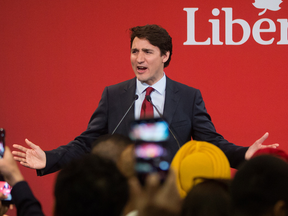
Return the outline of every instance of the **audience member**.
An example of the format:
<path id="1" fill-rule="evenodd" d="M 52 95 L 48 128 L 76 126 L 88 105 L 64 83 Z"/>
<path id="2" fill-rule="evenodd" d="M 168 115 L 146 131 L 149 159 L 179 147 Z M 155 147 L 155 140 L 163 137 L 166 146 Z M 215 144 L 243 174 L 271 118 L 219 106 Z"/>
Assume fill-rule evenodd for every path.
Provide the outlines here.
<path id="1" fill-rule="evenodd" d="M 230 197 L 229 190 L 229 186 L 230 180 L 220 179 L 201 179 L 201 183 L 194 186 L 188 193 L 183 202 L 182 210 L 181 212 L 181 216 L 229 216 Z"/>
<path id="2" fill-rule="evenodd" d="M 260 149 L 255 152 L 252 156 L 252 158 L 260 155 L 270 155 L 278 157 L 282 159 L 287 162 L 288 162 L 288 154 L 283 150 L 276 148 L 278 149 L 272 148 L 263 148 L 265 149 Z"/>
<path id="3" fill-rule="evenodd" d="M 135 170 L 134 168 L 135 164 L 135 160 L 134 145 L 130 145 L 126 147 L 121 154 L 121 155 L 118 161 L 117 162 L 118 169 L 122 172 L 122 174 L 128 178 L 135 176 Z"/>
<path id="4" fill-rule="evenodd" d="M 288 216 L 288 163 L 281 159 L 270 155 L 261 155 L 247 161 L 237 172 L 231 184 L 231 190 L 232 216 Z"/>
<path id="5" fill-rule="evenodd" d="M 136 177 L 130 178 L 129 181 L 131 192 L 135 200 L 136 206 L 139 212 L 137 216 L 178 216 L 180 213 L 182 204 L 182 200 L 177 190 L 175 174 L 173 170 L 170 170 L 166 180 L 162 186 L 160 183 L 160 178 L 157 173 L 149 175 L 146 180 L 144 188 L 140 184 L 140 183 Z"/>
<path id="6" fill-rule="evenodd" d="M 120 159 L 122 153 L 128 146 L 133 144 L 133 141 L 129 138 L 127 136 L 116 134 L 110 135 L 112 134 L 105 134 L 107 135 L 100 136 L 97 140 L 92 143 L 92 148 L 91 153 L 99 155 L 108 158 L 116 162 Z"/>
<path id="7" fill-rule="evenodd" d="M 179 193 L 184 198 L 191 189 L 193 185 L 193 180 L 198 177 L 207 178 L 219 178 L 230 179 L 231 175 L 229 162 L 227 158 L 223 152 L 216 146 L 212 144 L 206 142 L 193 140 L 188 142 L 180 148 L 180 149 L 176 154 L 171 164 L 171 168 L 176 172 L 176 180 Z"/>
<path id="8" fill-rule="evenodd" d="M 97 155 L 101 155 L 107 158 L 113 158 L 119 169 L 129 180 L 130 184 L 130 197 L 124 210 L 123 215 L 129 216 L 136 215 L 142 216 L 165 215 L 169 216 L 172 215 L 178 215 L 181 208 L 181 199 L 177 191 L 175 180 L 175 174 L 173 173 L 169 174 L 167 180 L 162 187 L 159 185 L 159 179 L 157 174 L 152 174 L 147 180 L 146 185 L 143 189 L 140 185 L 138 180 L 135 176 L 134 169 L 134 146 L 129 138 L 119 135 L 113 134 L 115 135 L 105 135 L 101 137 L 93 144 L 92 153 Z"/>
<path id="9" fill-rule="evenodd" d="M 61 170 L 56 179 L 55 192 L 55 216 L 73 216 L 86 215 L 84 216 L 94 215 L 103 216 L 101 215 L 120 216 L 128 199 L 129 193 L 127 180 L 120 172 L 113 161 L 101 157 L 96 155 L 88 155 L 79 160 L 74 160 Z"/>
<path id="10" fill-rule="evenodd" d="M 110 135 L 107 134 L 100 137 L 92 144 L 92 148 L 91 153 L 94 154 L 113 160 L 117 165 L 119 170 L 123 173 L 122 174 L 129 178 L 130 177 L 134 175 L 134 145 L 133 141 L 129 138 L 123 135 L 116 134 Z"/>
<path id="11" fill-rule="evenodd" d="M 135 175 L 134 168 L 134 148 L 133 141 L 127 137 L 122 135 L 114 134 L 112 135 L 103 135 L 96 141 L 92 145 L 92 154 L 100 155 L 101 156 L 113 160 L 116 164 L 121 173 L 126 177 L 129 178 L 133 177 Z M 133 194 L 129 194 L 129 199 L 124 209 L 123 214 L 130 216 L 137 213 L 135 205 L 134 200 Z"/>

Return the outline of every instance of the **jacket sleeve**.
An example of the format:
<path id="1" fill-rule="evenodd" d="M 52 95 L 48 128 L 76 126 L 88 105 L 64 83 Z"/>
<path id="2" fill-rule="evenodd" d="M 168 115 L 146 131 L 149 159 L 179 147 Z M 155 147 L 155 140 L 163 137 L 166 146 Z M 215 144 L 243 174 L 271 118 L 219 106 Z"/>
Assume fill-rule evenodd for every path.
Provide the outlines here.
<path id="1" fill-rule="evenodd" d="M 90 152 L 92 143 L 100 136 L 108 133 L 108 88 L 106 87 L 103 92 L 101 99 L 96 110 L 93 114 L 90 120 L 87 128 L 82 134 L 78 136 L 72 141 L 66 145 L 61 146 L 53 150 L 49 151 L 45 151 L 46 155 L 46 167 L 41 170 L 37 170 L 37 175 L 40 176 L 55 172 L 59 170 L 66 164 L 72 160 L 72 159 L 80 157 L 82 155 Z"/>
<path id="2" fill-rule="evenodd" d="M 44 216 L 44 214 L 42 210 L 40 202 L 36 199 L 31 190 L 27 182 L 25 181 L 21 181 L 14 185 L 11 192 L 12 198 L 17 210 L 17 216 Z"/>
<path id="3" fill-rule="evenodd" d="M 206 141 L 214 144 L 220 148 L 224 152 L 228 159 L 232 168 L 237 168 L 245 159 L 245 154 L 248 148 L 246 147 L 238 146 L 234 144 L 227 141 L 223 136 L 216 132 L 216 130 L 211 120 L 210 116 L 207 112 L 202 96 L 199 90 L 197 90 L 195 97 L 194 105 L 193 110 L 193 125 L 192 136 L 194 140 L 202 141 Z"/>

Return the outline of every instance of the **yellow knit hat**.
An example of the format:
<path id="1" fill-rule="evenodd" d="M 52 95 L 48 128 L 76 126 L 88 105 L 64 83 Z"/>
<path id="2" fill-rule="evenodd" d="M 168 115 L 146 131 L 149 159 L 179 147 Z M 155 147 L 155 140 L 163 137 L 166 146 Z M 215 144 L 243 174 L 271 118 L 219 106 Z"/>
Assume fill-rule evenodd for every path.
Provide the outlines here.
<path id="1" fill-rule="evenodd" d="M 194 178 L 198 177 L 209 178 L 219 178 L 230 179 L 231 177 L 230 165 L 228 160 L 224 153 L 216 146 L 207 142 L 201 141 L 197 141 L 193 140 L 188 142 L 180 148 L 174 157 L 171 164 L 171 168 L 175 171 L 176 175 L 176 179 L 177 187 L 181 197 L 185 197 L 192 187 L 193 185 Z"/>

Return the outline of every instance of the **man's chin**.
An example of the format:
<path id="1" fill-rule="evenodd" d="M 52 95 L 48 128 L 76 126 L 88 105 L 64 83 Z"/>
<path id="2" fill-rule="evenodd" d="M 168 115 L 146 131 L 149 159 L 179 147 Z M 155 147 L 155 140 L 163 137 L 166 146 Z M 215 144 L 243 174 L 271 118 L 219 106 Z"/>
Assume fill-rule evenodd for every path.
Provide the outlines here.
<path id="1" fill-rule="evenodd" d="M 143 75 L 138 75 L 140 74 L 136 75 L 137 79 L 141 82 L 145 82 L 144 83 L 147 81 L 147 77 L 146 79 Z"/>

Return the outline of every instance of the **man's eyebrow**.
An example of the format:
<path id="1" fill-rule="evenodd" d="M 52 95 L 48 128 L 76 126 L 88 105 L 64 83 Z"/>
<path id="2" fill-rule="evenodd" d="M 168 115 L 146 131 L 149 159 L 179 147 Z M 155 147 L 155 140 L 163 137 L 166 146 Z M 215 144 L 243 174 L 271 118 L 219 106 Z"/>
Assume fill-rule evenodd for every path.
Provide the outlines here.
<path id="1" fill-rule="evenodd" d="M 143 48 L 142 51 L 146 52 L 147 51 L 153 52 L 153 49 Z"/>
<path id="2" fill-rule="evenodd" d="M 138 51 L 140 49 L 134 48 L 132 48 L 131 51 Z"/>

